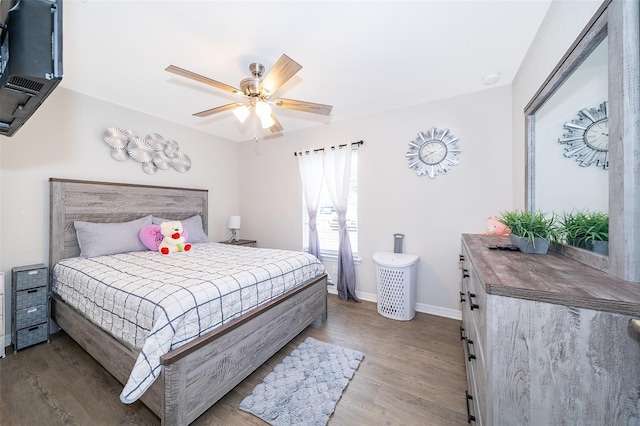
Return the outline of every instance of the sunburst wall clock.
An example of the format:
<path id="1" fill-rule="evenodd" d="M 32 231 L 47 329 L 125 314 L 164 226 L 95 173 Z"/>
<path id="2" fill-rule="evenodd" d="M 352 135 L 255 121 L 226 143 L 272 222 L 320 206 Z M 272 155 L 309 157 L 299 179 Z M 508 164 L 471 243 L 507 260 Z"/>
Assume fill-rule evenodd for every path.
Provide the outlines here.
<path id="1" fill-rule="evenodd" d="M 562 138 L 557 139 L 559 143 L 566 145 L 564 149 L 564 156 L 568 158 L 574 157 L 581 167 L 587 167 L 594 164 L 604 169 L 608 169 L 608 146 L 609 136 L 607 102 L 605 101 L 600 104 L 599 108 L 584 108 L 577 113 L 577 118 L 563 124 L 565 131 Z"/>
<path id="2" fill-rule="evenodd" d="M 450 133 L 448 128 L 440 130 L 434 127 L 425 132 L 419 132 L 417 138 L 409 142 L 409 149 L 406 155 L 409 163 L 409 168 L 413 169 L 419 176 L 429 175 L 432 179 L 441 174 L 447 174 L 450 169 L 457 164 L 461 151 L 459 147 L 459 138 Z"/>

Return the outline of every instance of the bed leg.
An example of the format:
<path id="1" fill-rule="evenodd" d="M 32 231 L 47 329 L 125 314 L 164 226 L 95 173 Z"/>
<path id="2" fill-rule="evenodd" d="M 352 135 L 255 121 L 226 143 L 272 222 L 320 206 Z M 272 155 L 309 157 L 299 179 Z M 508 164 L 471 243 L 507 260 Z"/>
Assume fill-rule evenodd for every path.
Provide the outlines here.
<path id="1" fill-rule="evenodd" d="M 328 316 L 328 302 L 326 297 L 325 295 L 324 304 L 324 308 L 322 316 L 322 320 L 323 322 L 327 320 Z"/>

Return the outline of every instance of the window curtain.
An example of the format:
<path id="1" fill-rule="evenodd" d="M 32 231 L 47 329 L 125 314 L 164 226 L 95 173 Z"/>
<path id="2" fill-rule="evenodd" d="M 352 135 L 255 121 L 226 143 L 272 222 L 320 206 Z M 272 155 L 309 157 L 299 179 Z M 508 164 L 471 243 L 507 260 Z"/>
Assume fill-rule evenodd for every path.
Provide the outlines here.
<path id="1" fill-rule="evenodd" d="M 309 219 L 309 243 L 308 252 L 316 257 L 321 261 L 320 247 L 316 221 L 320 195 L 322 186 L 322 178 L 323 172 L 324 156 L 320 155 L 302 155 L 297 156 L 303 191 L 306 206 Z"/>
<path id="2" fill-rule="evenodd" d="M 337 290 L 340 298 L 346 300 L 353 298 L 356 302 L 360 302 L 356 295 L 356 276 L 350 240 L 346 222 L 351 171 L 351 144 L 343 148 L 324 149 L 324 180 L 338 217 L 338 227 L 339 243 L 337 277 Z"/>

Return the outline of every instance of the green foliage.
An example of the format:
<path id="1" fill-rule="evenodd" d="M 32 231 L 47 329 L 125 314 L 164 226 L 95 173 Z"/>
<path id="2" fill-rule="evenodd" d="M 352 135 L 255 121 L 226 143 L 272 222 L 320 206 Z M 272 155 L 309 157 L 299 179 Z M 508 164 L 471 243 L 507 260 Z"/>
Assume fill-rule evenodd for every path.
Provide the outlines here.
<path id="1" fill-rule="evenodd" d="M 600 212 L 580 211 L 573 211 L 570 213 L 563 213 L 560 222 L 560 230 L 566 243 L 575 246 L 581 246 L 584 244 L 590 245 L 595 241 L 609 241 L 609 217 L 607 213 Z"/>
<path id="2" fill-rule="evenodd" d="M 550 242 L 555 241 L 558 235 L 555 216 L 553 214 L 549 217 L 539 211 L 525 211 L 515 210 L 502 213 L 498 220 L 505 225 L 510 228 L 512 234 L 526 239 L 534 245 L 534 238 L 540 238 Z"/>

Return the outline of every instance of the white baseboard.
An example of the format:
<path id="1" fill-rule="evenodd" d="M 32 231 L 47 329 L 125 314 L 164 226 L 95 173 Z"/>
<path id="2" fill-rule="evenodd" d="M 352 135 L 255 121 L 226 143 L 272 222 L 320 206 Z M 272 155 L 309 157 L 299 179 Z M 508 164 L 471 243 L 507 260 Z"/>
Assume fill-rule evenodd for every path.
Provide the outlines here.
<path id="1" fill-rule="evenodd" d="M 419 312 L 445 317 L 458 320 L 462 320 L 461 315 L 462 315 L 461 311 L 432 305 L 425 304 L 421 304 L 417 303 L 416 306 L 416 311 Z"/>
<path id="2" fill-rule="evenodd" d="M 419 312 L 459 320 L 461 320 L 461 311 L 432 305 L 417 303 L 415 308 L 416 312 Z M 377 303 L 377 294 L 357 292 L 357 297 L 362 300 Z M 337 290 L 335 286 L 328 286 L 328 292 L 332 294 L 337 294 Z"/>

